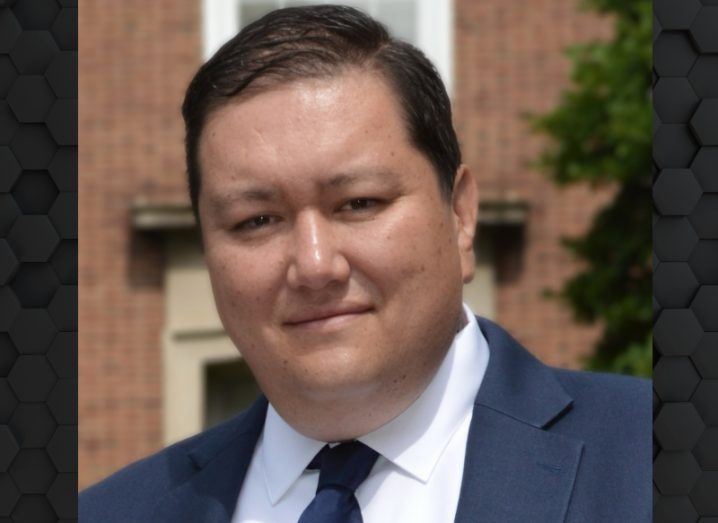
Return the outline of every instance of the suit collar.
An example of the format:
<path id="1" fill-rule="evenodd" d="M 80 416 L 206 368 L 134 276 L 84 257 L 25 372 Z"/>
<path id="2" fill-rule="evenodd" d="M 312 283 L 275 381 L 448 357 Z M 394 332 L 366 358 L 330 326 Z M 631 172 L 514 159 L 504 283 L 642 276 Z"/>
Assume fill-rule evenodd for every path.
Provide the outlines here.
<path id="1" fill-rule="evenodd" d="M 220 454 L 236 444 L 237 438 L 248 438 L 257 440 L 264 426 L 268 404 L 264 396 L 260 395 L 248 410 L 224 424 L 220 425 L 208 433 L 197 446 L 192 447 L 188 452 L 190 458 L 199 469 L 206 466 Z"/>
<path id="2" fill-rule="evenodd" d="M 478 521 L 485 523 L 498 523 L 532 521 L 564 521 L 583 450 L 583 442 L 551 431 L 552 424 L 569 413 L 572 399 L 554 377 L 553 372 L 532 356 L 502 329 L 487 320 L 479 318 L 479 325 L 489 344 L 490 354 L 488 369 L 476 398 L 467 444 L 461 491 L 455 521 L 459 523 Z"/>
<path id="3" fill-rule="evenodd" d="M 476 397 L 475 404 L 490 408 L 537 428 L 544 428 L 568 409 L 573 400 L 555 378 L 553 372 L 534 357 L 503 329 L 490 321 L 479 317 L 478 320 L 480 328 L 487 340 L 490 350 L 490 361 L 482 384 Z"/>

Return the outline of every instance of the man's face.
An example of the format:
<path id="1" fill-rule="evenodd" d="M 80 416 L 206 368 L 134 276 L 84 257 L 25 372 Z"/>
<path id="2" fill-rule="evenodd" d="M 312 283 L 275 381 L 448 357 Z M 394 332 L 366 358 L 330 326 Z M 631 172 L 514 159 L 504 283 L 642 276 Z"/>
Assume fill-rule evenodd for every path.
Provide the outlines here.
<path id="1" fill-rule="evenodd" d="M 228 334 L 240 350 L 266 395 L 284 418 L 291 420 L 295 410 L 320 405 L 358 405 L 382 397 L 388 407 L 396 402 L 412 402 L 430 380 L 460 324 L 462 283 L 473 275 L 472 240 L 476 206 L 475 191 L 470 175 L 461 168 L 452 202 L 442 197 L 433 165 L 411 144 L 393 92 L 382 79 L 370 72 L 354 70 L 332 78 L 295 81 L 229 104 L 213 112 L 199 141 L 202 182 L 199 207 L 206 256 L 218 310 Z"/>

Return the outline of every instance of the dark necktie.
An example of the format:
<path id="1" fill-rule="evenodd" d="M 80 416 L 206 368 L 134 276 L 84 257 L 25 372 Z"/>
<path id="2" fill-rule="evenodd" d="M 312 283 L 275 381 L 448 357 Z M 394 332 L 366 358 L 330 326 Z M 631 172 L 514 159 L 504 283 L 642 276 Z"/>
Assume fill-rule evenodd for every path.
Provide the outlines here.
<path id="1" fill-rule="evenodd" d="M 298 523 L 363 523 L 360 507 L 354 494 L 359 485 L 366 479 L 378 456 L 378 453 L 359 441 L 345 442 L 330 449 L 327 445 L 317 454 L 308 468 L 319 468 L 320 472 L 316 495 L 300 517 Z"/>

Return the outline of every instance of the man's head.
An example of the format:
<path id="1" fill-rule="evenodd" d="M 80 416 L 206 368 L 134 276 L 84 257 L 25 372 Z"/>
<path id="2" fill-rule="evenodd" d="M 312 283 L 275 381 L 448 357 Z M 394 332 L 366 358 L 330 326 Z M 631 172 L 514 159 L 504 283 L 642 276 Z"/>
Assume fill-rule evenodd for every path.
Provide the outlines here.
<path id="1" fill-rule="evenodd" d="M 441 158 L 459 162 L 447 98 L 436 72 L 419 54 L 410 81 L 436 83 L 441 107 L 426 103 L 426 85 L 413 86 L 421 94 L 405 95 L 393 76 L 377 64 L 376 56 L 397 45 L 405 53 L 419 53 L 404 44 L 392 43 L 380 25 L 348 8 L 318 7 L 279 12 L 253 24 L 220 51 L 193 81 L 185 106 L 203 105 L 203 116 L 188 122 L 188 161 L 197 178 L 195 203 L 202 231 L 206 257 L 219 314 L 228 333 L 241 352 L 266 395 L 283 418 L 303 434 L 326 440 L 350 439 L 379 427 L 403 411 L 427 387 L 462 321 L 461 285 L 473 275 L 473 238 L 476 213 L 476 193 L 472 176 L 458 162 L 450 174 L 436 167 Z M 249 77 L 239 94 L 211 98 L 211 103 L 196 97 L 200 85 L 212 85 L 202 74 L 225 79 L 216 86 L 230 93 L 231 78 Z M 419 144 L 443 125 L 456 154 L 427 150 Z M 337 45 L 350 60 L 313 64 L 301 62 L 312 57 L 338 57 Z M 327 51 L 325 38 L 342 40 Z M 414 118 L 421 124 L 418 132 L 411 126 Z M 279 71 L 294 71 L 285 77 Z"/>
<path id="2" fill-rule="evenodd" d="M 221 48 L 197 73 L 188 88 L 182 110 L 186 126 L 186 156 L 191 200 L 196 216 L 198 196 L 201 190 L 201 168 L 198 157 L 198 145 L 208 116 L 219 107 L 244 96 L 298 79 L 336 76 L 346 69 L 356 68 L 382 76 L 395 92 L 413 144 L 433 164 L 443 193 L 448 198 L 451 193 L 454 176 L 461 163 L 461 153 L 452 123 L 450 102 L 439 74 L 422 52 L 409 44 L 392 38 L 381 24 L 357 10 L 345 6 L 322 5 L 277 10 L 248 26 Z"/>

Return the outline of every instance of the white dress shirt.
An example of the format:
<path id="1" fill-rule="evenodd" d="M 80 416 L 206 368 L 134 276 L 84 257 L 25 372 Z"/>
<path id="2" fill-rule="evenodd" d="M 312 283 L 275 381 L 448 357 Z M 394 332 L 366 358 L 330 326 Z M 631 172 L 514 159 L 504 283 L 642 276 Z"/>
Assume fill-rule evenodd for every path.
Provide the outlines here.
<path id="1" fill-rule="evenodd" d="M 453 521 L 459 498 L 467 439 L 474 401 L 488 364 L 489 349 L 472 312 L 464 305 L 468 322 L 456 336 L 435 376 L 421 395 L 401 414 L 380 428 L 358 439 L 380 454 L 369 476 L 355 492 L 365 523 L 431 523 Z M 256 446 L 237 504 L 232 523 L 295 523 L 315 496 L 319 471 L 305 469 L 325 443 L 305 437 L 287 424 L 269 404 L 263 431 Z"/>

